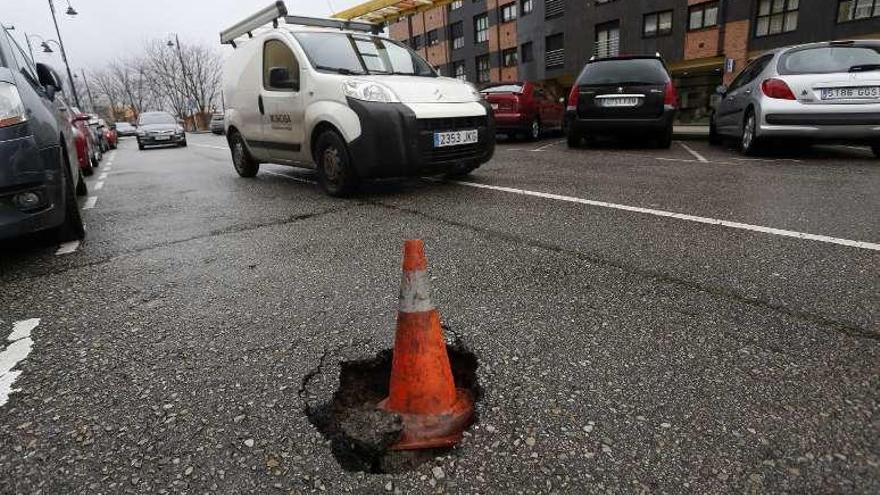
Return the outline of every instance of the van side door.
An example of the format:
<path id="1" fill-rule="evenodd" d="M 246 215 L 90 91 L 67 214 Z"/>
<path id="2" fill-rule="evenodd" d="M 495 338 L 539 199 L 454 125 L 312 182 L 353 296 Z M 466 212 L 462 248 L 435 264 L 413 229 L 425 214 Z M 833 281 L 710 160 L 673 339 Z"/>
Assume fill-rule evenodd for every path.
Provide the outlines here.
<path id="1" fill-rule="evenodd" d="M 304 101 L 301 89 L 301 65 L 296 55 L 286 40 L 280 35 L 267 38 L 263 46 L 263 58 L 261 98 L 261 106 L 263 117 L 263 145 L 268 150 L 271 160 L 286 163 L 301 161 L 304 144 L 305 127 L 304 122 Z"/>

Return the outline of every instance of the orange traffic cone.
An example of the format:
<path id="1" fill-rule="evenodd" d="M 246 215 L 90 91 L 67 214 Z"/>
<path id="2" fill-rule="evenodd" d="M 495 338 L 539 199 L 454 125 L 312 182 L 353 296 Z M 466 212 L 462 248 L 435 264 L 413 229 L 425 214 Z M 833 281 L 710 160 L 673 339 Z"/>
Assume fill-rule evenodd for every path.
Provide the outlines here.
<path id="1" fill-rule="evenodd" d="M 397 450 L 421 449 L 453 446 L 461 439 L 463 430 L 471 423 L 473 416 L 473 399 L 467 391 L 455 387 L 438 312 L 430 300 L 423 241 L 419 240 L 407 240 L 404 246 L 403 274 L 399 298 L 399 308 L 390 382 L 389 396 L 378 405 L 382 409 L 399 413 L 403 417 L 404 431 L 399 442 L 391 448 Z"/>

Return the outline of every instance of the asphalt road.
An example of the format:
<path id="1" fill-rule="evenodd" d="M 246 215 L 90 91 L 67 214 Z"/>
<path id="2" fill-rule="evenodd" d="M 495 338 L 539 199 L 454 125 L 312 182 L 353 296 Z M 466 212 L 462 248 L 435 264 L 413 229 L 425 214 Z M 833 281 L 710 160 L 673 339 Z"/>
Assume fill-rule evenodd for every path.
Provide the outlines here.
<path id="1" fill-rule="evenodd" d="M 427 179 L 371 183 L 353 200 L 324 197 L 307 171 L 265 164 L 254 181 L 236 177 L 223 138 L 192 134 L 188 149 L 138 149 L 126 139 L 91 179 L 86 241 L 77 246 L 8 243 L 0 248 L 0 339 L 14 333 L 1 347 L 32 347 L 19 362 L 12 394 L 0 409 L 0 493 L 386 493 L 633 493 L 879 493 L 880 481 L 880 163 L 867 149 L 836 147 L 773 151 L 757 160 L 699 142 L 676 143 L 662 152 L 619 143 L 572 151 L 560 140 L 501 143 L 494 159 L 462 184 Z M 341 360 L 367 358 L 392 345 L 402 240 L 425 239 L 435 301 L 447 326 L 479 357 L 479 420 L 456 450 L 408 473 L 371 474 L 344 471 L 303 412 L 306 402 L 327 398 Z M 301 386 L 306 375 L 320 378 L 312 388 Z"/>

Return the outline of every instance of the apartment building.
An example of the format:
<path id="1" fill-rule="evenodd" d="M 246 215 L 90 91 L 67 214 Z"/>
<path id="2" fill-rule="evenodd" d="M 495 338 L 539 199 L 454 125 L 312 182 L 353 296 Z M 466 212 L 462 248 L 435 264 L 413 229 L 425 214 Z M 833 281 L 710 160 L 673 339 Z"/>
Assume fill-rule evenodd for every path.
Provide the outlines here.
<path id="1" fill-rule="evenodd" d="M 440 7 L 401 17 L 389 26 L 389 35 L 413 47 L 444 75 L 462 78 L 480 85 L 502 81 L 525 80 L 541 81 L 562 93 L 572 84 L 585 62 L 593 56 L 660 53 L 668 64 L 682 99 L 681 121 L 700 122 L 707 119 L 712 96 L 717 85 L 730 81 L 748 61 L 764 51 L 782 46 L 815 41 L 856 38 L 880 38 L 880 0 L 457 0 Z"/>

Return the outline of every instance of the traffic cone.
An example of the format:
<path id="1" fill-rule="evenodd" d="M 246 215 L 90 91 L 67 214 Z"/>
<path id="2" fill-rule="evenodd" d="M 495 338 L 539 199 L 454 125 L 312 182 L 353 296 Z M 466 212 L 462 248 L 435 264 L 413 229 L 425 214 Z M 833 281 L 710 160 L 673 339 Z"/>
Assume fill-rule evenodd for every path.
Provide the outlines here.
<path id="1" fill-rule="evenodd" d="M 419 240 L 407 240 L 404 247 L 403 273 L 399 297 L 399 308 L 388 397 L 378 404 L 380 408 L 398 413 L 403 417 L 404 430 L 400 441 L 392 446 L 392 450 L 404 450 L 451 447 L 460 441 L 464 429 L 470 425 L 473 417 L 473 400 L 469 392 L 455 387 L 438 312 L 430 300 L 430 290 L 423 242 Z"/>

